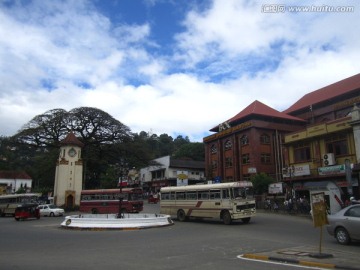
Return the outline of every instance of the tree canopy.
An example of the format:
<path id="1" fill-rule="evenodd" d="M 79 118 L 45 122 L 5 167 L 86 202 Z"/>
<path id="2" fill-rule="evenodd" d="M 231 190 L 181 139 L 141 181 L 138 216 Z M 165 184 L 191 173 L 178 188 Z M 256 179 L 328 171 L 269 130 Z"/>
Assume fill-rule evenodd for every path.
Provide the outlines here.
<path id="1" fill-rule="evenodd" d="M 82 155 L 84 166 L 84 188 L 107 188 L 116 186 L 117 165 L 122 160 L 126 160 L 127 167 L 139 169 L 148 166 L 151 160 L 163 156 L 169 155 L 181 159 L 204 160 L 204 147 L 202 143 L 191 143 L 188 137 L 178 136 L 174 139 L 167 134 L 158 135 L 143 131 L 138 134 L 131 132 L 130 128 L 103 111 L 95 108 L 87 107 L 80 107 L 68 111 L 61 109 L 54 109 L 36 116 L 22 127 L 20 131 L 12 137 L 0 137 L 0 169 L 7 170 L 24 170 L 32 177 L 34 185 L 38 190 L 46 189 L 51 190 L 54 182 L 55 166 L 58 156 L 60 143 L 71 131 L 84 144 Z"/>
<path id="2" fill-rule="evenodd" d="M 31 121 L 24 125 L 22 129 L 14 136 L 19 143 L 23 143 L 40 147 L 58 147 L 61 140 L 65 138 L 67 134 L 71 131 L 78 137 L 80 137 L 85 146 L 93 144 L 97 145 L 105 143 L 114 143 L 121 142 L 131 138 L 130 128 L 115 119 L 107 113 L 99 109 L 88 107 L 79 107 L 68 112 L 62 109 L 56 109 L 48 111 L 43 114 L 34 117 Z"/>
<path id="3" fill-rule="evenodd" d="M 259 174 L 252 175 L 250 179 L 253 184 L 255 194 L 260 194 L 267 193 L 269 184 L 274 183 L 275 181 L 275 179 L 271 177 L 264 173 L 259 173 Z"/>

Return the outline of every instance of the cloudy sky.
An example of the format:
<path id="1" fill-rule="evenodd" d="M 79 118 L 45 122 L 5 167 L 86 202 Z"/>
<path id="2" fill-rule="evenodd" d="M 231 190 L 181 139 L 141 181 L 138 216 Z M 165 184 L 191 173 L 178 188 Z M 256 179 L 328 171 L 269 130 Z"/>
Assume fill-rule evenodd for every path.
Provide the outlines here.
<path id="1" fill-rule="evenodd" d="M 56 108 L 68 110 L 81 106 L 95 107 L 108 113 L 129 127 L 134 132 L 146 131 L 160 135 L 166 133 L 174 137 L 179 135 L 188 136 L 191 141 L 201 141 L 204 136 L 210 135 L 209 129 L 231 118 L 254 101 L 258 100 L 279 111 L 285 110 L 305 94 L 360 72 L 360 1 L 354 0 L 285 1 L 271 0 L 255 1 L 241 0 L 28 0 L 0 0 L 0 136 L 12 136 L 35 116 Z"/>

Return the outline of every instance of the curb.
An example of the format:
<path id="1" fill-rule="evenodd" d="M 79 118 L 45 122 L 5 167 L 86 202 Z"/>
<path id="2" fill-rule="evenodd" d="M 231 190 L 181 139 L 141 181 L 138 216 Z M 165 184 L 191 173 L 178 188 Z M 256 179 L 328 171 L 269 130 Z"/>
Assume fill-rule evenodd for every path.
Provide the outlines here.
<path id="1" fill-rule="evenodd" d="M 61 229 L 69 230 L 86 231 L 129 231 L 143 230 L 147 229 L 165 227 L 174 225 L 174 223 L 171 224 L 161 225 L 148 226 L 132 227 L 116 227 L 112 228 L 100 227 L 80 227 L 60 226 Z"/>
<path id="2" fill-rule="evenodd" d="M 242 257 L 249 259 L 258 260 L 269 261 L 273 261 L 291 264 L 296 264 L 304 266 L 315 267 L 317 267 L 329 269 L 335 269 L 354 270 L 360 270 L 360 268 L 356 267 L 340 265 L 338 265 L 326 263 L 315 262 L 293 259 L 278 257 L 264 255 L 254 254 L 243 254 Z"/>

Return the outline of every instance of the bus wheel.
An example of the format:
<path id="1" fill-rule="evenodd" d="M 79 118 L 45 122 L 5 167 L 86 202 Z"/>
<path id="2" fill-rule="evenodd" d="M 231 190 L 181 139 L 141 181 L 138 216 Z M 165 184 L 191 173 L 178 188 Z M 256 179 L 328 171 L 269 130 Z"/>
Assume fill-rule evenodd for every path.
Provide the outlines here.
<path id="1" fill-rule="evenodd" d="M 223 222 L 225 225 L 230 225 L 232 223 L 232 219 L 230 213 L 227 211 L 225 211 L 222 216 Z"/>
<path id="2" fill-rule="evenodd" d="M 98 210 L 95 208 L 93 209 L 92 210 L 92 214 L 98 214 Z"/>
<path id="3" fill-rule="evenodd" d="M 243 218 L 241 219 L 244 224 L 248 224 L 249 223 L 251 218 L 249 217 L 247 218 Z"/>
<path id="4" fill-rule="evenodd" d="M 186 216 L 184 210 L 180 209 L 179 211 L 178 209 L 177 215 L 177 219 L 182 222 L 185 221 L 186 221 Z"/>

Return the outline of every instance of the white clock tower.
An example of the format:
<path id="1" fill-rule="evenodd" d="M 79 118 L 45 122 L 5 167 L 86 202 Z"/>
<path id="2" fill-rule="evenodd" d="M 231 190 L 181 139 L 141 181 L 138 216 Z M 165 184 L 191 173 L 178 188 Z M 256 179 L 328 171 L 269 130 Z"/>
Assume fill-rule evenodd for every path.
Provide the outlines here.
<path id="1" fill-rule="evenodd" d="M 60 142 L 60 152 L 58 160 L 56 166 L 55 178 L 54 191 L 54 203 L 59 206 L 62 206 L 71 208 L 75 206 L 80 204 L 80 196 L 82 188 L 83 176 L 83 165 L 81 157 L 81 150 L 84 144 L 78 140 L 75 135 L 71 131 L 64 140 Z"/>

